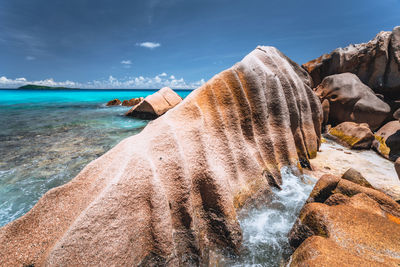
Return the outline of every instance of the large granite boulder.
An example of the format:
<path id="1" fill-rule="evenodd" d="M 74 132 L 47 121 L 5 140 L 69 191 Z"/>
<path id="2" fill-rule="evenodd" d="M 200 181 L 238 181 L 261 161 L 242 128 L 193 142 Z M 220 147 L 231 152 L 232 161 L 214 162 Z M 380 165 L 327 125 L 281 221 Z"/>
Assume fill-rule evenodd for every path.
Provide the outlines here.
<path id="1" fill-rule="evenodd" d="M 328 122 L 334 125 L 344 122 L 349 121 L 360 123 L 367 123 L 370 127 L 373 130 L 377 129 L 384 121 L 390 113 L 390 106 L 377 97 L 369 87 L 363 84 L 357 76 L 351 73 L 341 73 L 343 74 L 332 75 L 324 78 L 322 82 L 316 89 L 316 93 L 322 101 L 329 100 L 329 117 Z"/>
<path id="2" fill-rule="evenodd" d="M 146 119 L 152 119 L 156 118 L 160 116 L 177 105 L 182 101 L 182 98 L 169 87 L 165 87 L 151 95 L 147 96 L 144 100 L 140 102 L 129 110 L 125 115 L 135 117 Z"/>
<path id="3" fill-rule="evenodd" d="M 392 32 L 381 32 L 372 40 L 367 43 L 352 45 L 345 48 L 339 48 L 328 54 L 323 55 L 316 59 L 302 65 L 311 75 L 316 87 L 326 77 L 335 74 L 350 72 L 356 74 L 362 82 L 372 88 L 376 93 L 380 93 L 389 98 L 400 99 L 400 26 L 394 28 Z"/>
<path id="4" fill-rule="evenodd" d="M 296 249 L 291 258 L 290 266 L 398 266 L 400 262 L 399 254 L 400 248 L 400 205 L 383 193 L 371 188 L 368 188 L 344 179 L 329 175 L 324 175 L 316 184 L 289 235 L 289 240 L 292 247 Z"/>
<path id="5" fill-rule="evenodd" d="M 315 157 L 320 144 L 322 113 L 320 102 L 310 87 L 311 81 L 307 72 L 273 47 L 258 47 L 233 67 L 224 71 L 193 92 L 180 104 L 146 126 L 142 132 L 126 139 L 82 170 L 71 182 L 47 192 L 27 214 L 0 229 L 0 266 L 33 265 L 61 266 L 65 265 L 102 266 L 152 266 L 156 265 L 181 266 L 207 264 L 209 252 L 223 249 L 235 254 L 241 246 L 241 232 L 236 211 L 253 199 L 270 194 L 271 186 L 279 186 L 282 182 L 279 168 L 291 165 L 294 171 L 303 166 L 309 166 L 309 158 Z"/>
<path id="6" fill-rule="evenodd" d="M 375 134 L 375 139 L 372 145 L 375 150 L 383 156 L 393 161 L 400 157 L 400 121 L 391 121 L 386 124 L 379 129 Z"/>
<path id="7" fill-rule="evenodd" d="M 329 130 L 330 137 L 334 139 L 340 143 L 353 149 L 369 149 L 371 146 L 374 139 L 374 135 L 369 128 L 368 124 L 364 123 L 359 124 L 352 122 L 344 122 Z"/>

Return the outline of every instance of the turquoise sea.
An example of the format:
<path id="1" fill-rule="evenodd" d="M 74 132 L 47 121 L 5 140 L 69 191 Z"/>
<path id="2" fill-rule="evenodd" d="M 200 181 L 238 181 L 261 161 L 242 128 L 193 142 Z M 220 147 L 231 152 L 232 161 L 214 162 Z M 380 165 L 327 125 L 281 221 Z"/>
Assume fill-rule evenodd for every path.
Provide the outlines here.
<path id="1" fill-rule="evenodd" d="M 74 178 L 84 166 L 107 151 L 123 139 L 139 132 L 145 127 L 148 121 L 122 116 L 130 107 L 106 107 L 105 102 L 117 98 L 121 100 L 137 97 L 144 97 L 155 92 L 154 90 L 12 90 L 0 90 L 0 227 L 28 212 L 41 196 L 51 188 L 62 185 Z M 188 90 L 176 90 L 183 98 L 192 91 Z"/>

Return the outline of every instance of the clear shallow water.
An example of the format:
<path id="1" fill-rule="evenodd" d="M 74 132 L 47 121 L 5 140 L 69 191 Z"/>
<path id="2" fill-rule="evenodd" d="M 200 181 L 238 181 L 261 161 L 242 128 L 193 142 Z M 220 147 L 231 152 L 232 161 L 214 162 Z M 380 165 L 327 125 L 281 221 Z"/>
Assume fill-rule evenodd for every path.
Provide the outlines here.
<path id="1" fill-rule="evenodd" d="M 64 184 L 69 181 L 78 174 L 81 169 L 91 161 L 103 154 L 124 138 L 137 133 L 146 125 L 149 121 L 130 118 L 122 116 L 130 107 L 106 107 L 104 103 L 117 97 L 121 100 L 150 95 L 156 90 L 34 90 L 0 90 L 0 226 L 18 218 L 30 210 L 40 197 L 51 188 Z M 176 91 L 183 97 L 187 96 L 191 91 Z"/>

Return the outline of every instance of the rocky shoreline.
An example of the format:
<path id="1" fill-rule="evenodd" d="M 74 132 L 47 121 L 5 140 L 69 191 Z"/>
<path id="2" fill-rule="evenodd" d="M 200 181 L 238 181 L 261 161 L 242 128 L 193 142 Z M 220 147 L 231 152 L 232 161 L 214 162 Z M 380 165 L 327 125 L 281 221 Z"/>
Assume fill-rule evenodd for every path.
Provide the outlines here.
<path id="1" fill-rule="evenodd" d="M 345 160 L 357 160 L 355 151 L 373 149 L 386 159 L 397 161 L 396 170 L 400 170 L 400 121 L 400 26 L 390 32 L 381 32 L 370 42 L 338 49 L 300 67 L 275 48 L 260 46 L 231 68 L 218 74 L 183 100 L 167 87 L 144 99 L 112 100 L 108 105 L 133 105 L 127 115 L 155 119 L 140 133 L 124 140 L 107 153 L 91 163 L 71 182 L 47 192 L 26 215 L 0 228 L 0 265 L 40 266 L 45 265 L 136 265 L 143 266 L 166 265 L 170 266 L 207 265 L 214 263 L 213 251 L 223 250 L 233 255 L 240 253 L 242 234 L 237 214 L 243 207 L 269 200 L 273 188 L 280 189 L 282 184 L 281 168 L 289 167 L 294 174 L 308 173 L 320 177 L 289 235 L 289 241 L 295 251 L 287 265 L 294 266 L 353 266 L 357 265 L 390 266 L 400 264 L 400 204 L 400 189 L 398 177 L 385 178 L 385 174 L 355 167 L 339 178 L 340 167 L 330 166 Z M 326 130 L 326 138 L 331 138 L 347 146 L 350 150 L 326 153 L 322 135 Z"/>

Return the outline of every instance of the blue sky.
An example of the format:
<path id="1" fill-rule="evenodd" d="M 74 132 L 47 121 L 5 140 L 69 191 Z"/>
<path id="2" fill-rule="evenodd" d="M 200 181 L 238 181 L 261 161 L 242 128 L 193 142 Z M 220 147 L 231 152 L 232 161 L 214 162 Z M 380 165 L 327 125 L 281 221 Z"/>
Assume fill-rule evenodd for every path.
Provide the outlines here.
<path id="1" fill-rule="evenodd" d="M 400 0 L 339 0 L 335 1 L 295 0 L 247 1 L 205 0 L 151 0 L 145 1 L 123 0 L 0 0 L 0 87 L 15 87 L 27 82 L 90 88 L 156 88 L 167 85 L 177 88 L 196 87 L 216 74 L 238 62 L 258 45 L 268 45 L 275 46 L 295 61 L 301 64 L 339 47 L 370 40 L 381 30 L 390 30 L 400 23 Z"/>

